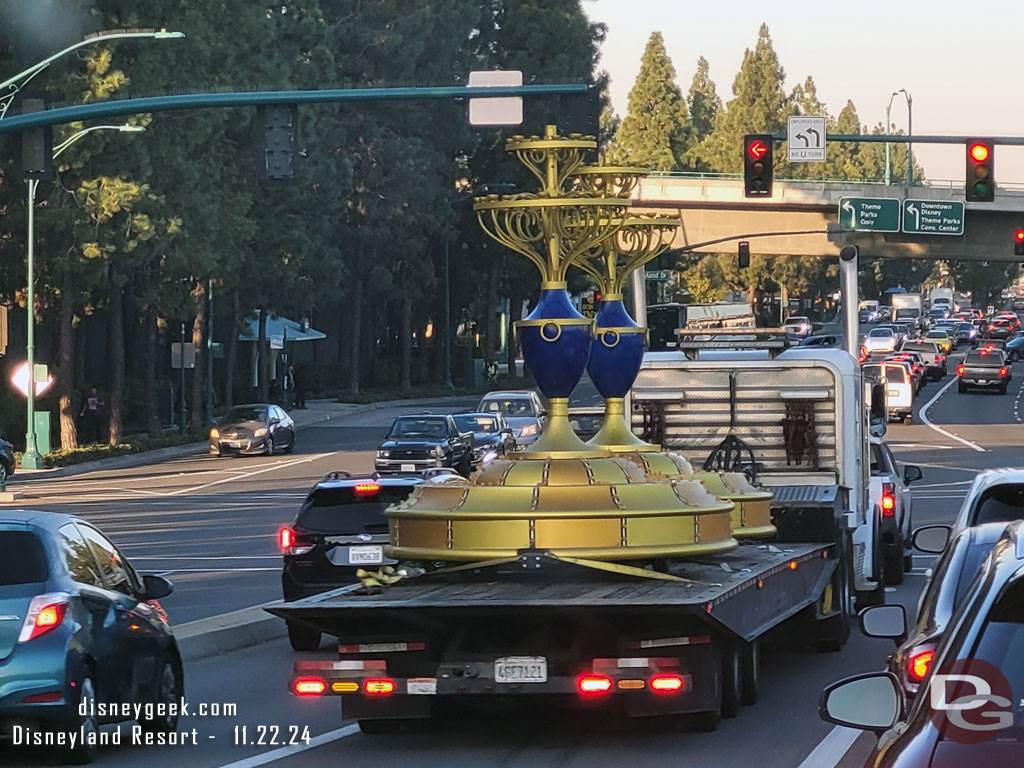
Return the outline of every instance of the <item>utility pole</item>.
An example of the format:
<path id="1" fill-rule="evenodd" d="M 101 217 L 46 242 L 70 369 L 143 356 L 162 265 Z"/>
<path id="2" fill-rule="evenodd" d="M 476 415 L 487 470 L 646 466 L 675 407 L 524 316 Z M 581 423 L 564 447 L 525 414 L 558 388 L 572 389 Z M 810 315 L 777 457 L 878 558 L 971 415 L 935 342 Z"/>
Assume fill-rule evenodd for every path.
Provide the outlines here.
<path id="1" fill-rule="evenodd" d="M 180 413 L 181 435 L 186 434 L 187 428 L 187 408 L 185 392 L 185 355 L 186 323 L 182 321 L 180 333 L 181 350 L 180 359 Z"/>
<path id="2" fill-rule="evenodd" d="M 207 337 L 206 342 L 207 350 L 207 360 L 206 373 L 207 377 L 206 408 L 206 425 L 213 423 L 214 402 L 213 359 L 214 307 L 213 280 L 209 278 L 207 290 L 208 301 L 207 316 Z"/>
<path id="3" fill-rule="evenodd" d="M 445 239 L 444 250 L 444 337 L 443 359 L 444 375 L 444 388 L 448 391 L 454 391 L 451 372 L 451 332 L 450 299 L 449 260 L 449 243 Z"/>

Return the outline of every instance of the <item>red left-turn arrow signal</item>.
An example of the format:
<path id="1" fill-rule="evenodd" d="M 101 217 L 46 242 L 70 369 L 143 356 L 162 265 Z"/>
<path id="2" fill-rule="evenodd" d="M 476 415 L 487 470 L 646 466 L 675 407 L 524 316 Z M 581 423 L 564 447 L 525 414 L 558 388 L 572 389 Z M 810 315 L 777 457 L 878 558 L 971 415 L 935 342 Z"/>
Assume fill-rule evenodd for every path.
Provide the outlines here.
<path id="1" fill-rule="evenodd" d="M 768 147 L 759 140 L 755 140 L 749 145 L 748 150 L 749 154 L 755 159 L 759 159 L 768 152 Z"/>

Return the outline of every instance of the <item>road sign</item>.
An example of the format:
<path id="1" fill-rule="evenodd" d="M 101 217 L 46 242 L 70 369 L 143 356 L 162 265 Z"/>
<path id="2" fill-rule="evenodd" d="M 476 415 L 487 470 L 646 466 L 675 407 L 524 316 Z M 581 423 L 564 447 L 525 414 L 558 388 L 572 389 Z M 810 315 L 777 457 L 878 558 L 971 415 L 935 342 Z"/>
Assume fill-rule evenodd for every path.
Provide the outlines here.
<path id="1" fill-rule="evenodd" d="M 269 338 L 269 348 L 272 350 L 276 349 L 280 350 L 284 349 L 284 344 L 285 338 L 283 334 L 279 334 L 277 335 L 271 335 Z"/>
<path id="2" fill-rule="evenodd" d="M 196 364 L 195 347 L 194 343 L 189 342 L 184 344 L 177 342 L 171 343 L 171 369 L 178 369 L 184 368 L 189 369 L 194 369 Z M 184 366 L 182 363 L 182 347 L 184 347 Z"/>
<path id="3" fill-rule="evenodd" d="M 487 98 L 469 98 L 468 115 L 469 123 L 473 126 L 510 126 L 523 124 L 523 98 L 516 96 L 511 97 Z M 523 86 L 523 75 L 521 71 L 506 70 L 504 71 L 473 71 L 469 73 L 468 85 L 472 87 Z"/>
<path id="4" fill-rule="evenodd" d="M 646 281 L 666 282 L 670 279 L 670 270 L 646 270 Z"/>
<path id="5" fill-rule="evenodd" d="M 838 220 L 843 231 L 900 232 L 901 200 L 889 198 L 840 198 L 838 209 Z"/>
<path id="6" fill-rule="evenodd" d="M 965 206 L 964 202 L 912 199 L 903 200 L 902 231 L 906 233 L 959 236 L 964 234 Z"/>
<path id="7" fill-rule="evenodd" d="M 818 116 L 789 116 L 787 124 L 787 158 L 789 162 L 824 162 L 826 158 L 826 131 L 825 118 Z"/>

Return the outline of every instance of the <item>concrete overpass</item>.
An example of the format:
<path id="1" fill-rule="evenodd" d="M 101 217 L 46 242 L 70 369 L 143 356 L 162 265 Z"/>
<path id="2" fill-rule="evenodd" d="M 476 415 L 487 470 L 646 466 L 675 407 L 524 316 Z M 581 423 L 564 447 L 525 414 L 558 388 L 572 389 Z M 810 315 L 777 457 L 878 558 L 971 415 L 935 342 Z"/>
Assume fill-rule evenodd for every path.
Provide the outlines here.
<path id="1" fill-rule="evenodd" d="M 741 235 L 750 242 L 751 254 L 773 255 L 838 256 L 839 249 L 846 244 L 859 244 L 862 257 L 906 257 L 927 259 L 1023 262 L 1024 258 L 1013 255 L 1014 231 L 1024 227 L 1024 189 L 998 189 L 994 203 L 966 203 L 964 234 L 960 236 L 853 232 L 840 232 L 837 215 L 840 198 L 849 197 L 964 201 L 963 185 L 890 186 L 874 183 L 806 181 L 775 181 L 772 198 L 748 199 L 743 196 L 743 179 L 666 174 L 649 176 L 641 181 L 634 195 L 634 211 L 677 214 L 683 220 L 672 246 L 678 248 Z M 717 253 L 735 251 L 735 240 L 692 249 L 696 252 Z"/>

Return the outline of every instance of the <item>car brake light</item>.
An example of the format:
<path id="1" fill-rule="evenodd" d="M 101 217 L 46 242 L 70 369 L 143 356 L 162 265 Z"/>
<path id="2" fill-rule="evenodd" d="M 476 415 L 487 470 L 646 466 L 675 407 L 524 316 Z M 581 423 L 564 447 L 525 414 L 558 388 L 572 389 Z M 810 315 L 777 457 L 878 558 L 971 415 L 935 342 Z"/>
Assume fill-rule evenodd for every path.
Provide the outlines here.
<path id="1" fill-rule="evenodd" d="M 960 377 L 964 375 L 965 367 L 962 365 L 957 367 L 957 373 Z"/>
<path id="2" fill-rule="evenodd" d="M 279 545 L 282 550 L 288 550 L 295 543 L 295 532 L 286 526 L 279 531 Z"/>
<path id="3" fill-rule="evenodd" d="M 44 703 L 59 703 L 62 699 L 62 694 L 58 691 L 51 692 L 43 693 L 26 696 L 21 702 L 25 704 Z"/>
<path id="4" fill-rule="evenodd" d="M 895 497 L 894 493 L 895 489 L 893 483 L 885 482 L 882 486 L 881 506 L 884 517 L 893 517 L 895 509 Z"/>
<path id="5" fill-rule="evenodd" d="M 354 491 L 356 495 L 371 495 L 379 493 L 381 486 L 377 483 L 357 483 L 354 487 Z"/>
<path id="6" fill-rule="evenodd" d="M 650 688 L 653 692 L 665 694 L 678 693 L 682 691 L 684 687 L 684 682 L 682 676 L 675 674 L 660 674 L 652 677 L 649 684 Z"/>
<path id="7" fill-rule="evenodd" d="M 580 677 L 577 681 L 577 688 L 580 694 L 587 696 L 596 696 L 608 693 L 612 687 L 612 681 L 608 676 L 602 675 L 588 674 Z"/>
<path id="8" fill-rule="evenodd" d="M 325 692 L 327 687 L 326 683 L 323 679 L 308 677 L 304 677 L 295 679 L 293 686 L 294 692 L 298 695 L 319 695 Z"/>
<path id="9" fill-rule="evenodd" d="M 65 616 L 69 597 L 66 593 L 52 593 L 34 596 L 31 601 L 18 640 L 19 644 L 28 642 L 49 632 L 60 626 Z"/>
<path id="10" fill-rule="evenodd" d="M 279 532 L 279 537 L 278 542 L 280 547 L 284 554 L 293 555 L 299 555 L 309 553 L 314 547 L 314 545 L 304 540 L 302 535 L 288 527 L 284 527 Z"/>
<path id="11" fill-rule="evenodd" d="M 1001 367 L 999 373 L 1000 377 L 1005 377 L 1007 374 L 1007 370 L 1005 367 Z"/>
<path id="12" fill-rule="evenodd" d="M 908 677 L 911 681 L 918 682 L 922 681 L 927 674 L 929 670 L 935 654 L 934 650 L 928 649 L 915 654 L 910 657 L 907 662 L 907 671 Z"/>
<path id="13" fill-rule="evenodd" d="M 393 680 L 388 678 L 380 678 L 378 679 L 367 679 L 364 683 L 364 692 L 369 695 L 389 695 L 393 693 L 395 689 L 395 684 Z"/>

